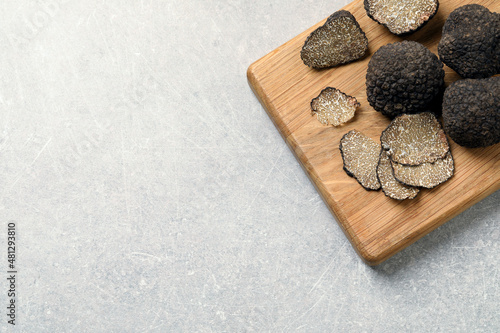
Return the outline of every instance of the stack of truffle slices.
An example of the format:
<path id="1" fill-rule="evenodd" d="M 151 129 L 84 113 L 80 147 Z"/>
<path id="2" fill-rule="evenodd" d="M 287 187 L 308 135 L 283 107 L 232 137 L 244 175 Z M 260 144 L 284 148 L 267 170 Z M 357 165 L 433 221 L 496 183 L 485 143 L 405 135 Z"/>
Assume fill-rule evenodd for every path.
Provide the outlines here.
<path id="1" fill-rule="evenodd" d="M 352 130 L 343 136 L 340 142 L 340 148 L 346 173 L 355 178 L 366 190 L 377 190 L 381 188 L 385 195 L 396 200 L 412 199 L 416 197 L 420 188 L 433 188 L 449 179 L 454 174 L 454 164 L 449 145 L 441 125 L 433 114 L 428 112 L 413 114 L 404 114 L 395 118 L 383 132 L 380 139 L 381 145 L 357 130 Z"/>

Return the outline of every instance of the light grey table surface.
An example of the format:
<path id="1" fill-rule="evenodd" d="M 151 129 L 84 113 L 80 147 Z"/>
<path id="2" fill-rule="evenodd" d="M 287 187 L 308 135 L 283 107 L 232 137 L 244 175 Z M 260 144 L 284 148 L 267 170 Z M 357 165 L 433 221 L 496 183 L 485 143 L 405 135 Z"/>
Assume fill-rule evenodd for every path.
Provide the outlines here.
<path id="1" fill-rule="evenodd" d="M 125 1 L 26 0 L 2 2 L 0 9 L 0 192 L 0 224 L 2 333 L 14 330 L 7 322 L 7 222 L 15 220 L 17 231 L 17 332 L 258 332 L 500 332 L 500 192 L 495 193 L 381 265 L 372 269 L 360 260 L 247 84 L 246 71 L 250 64 L 348 3 L 344 1 L 233 1 L 159 0 Z"/>

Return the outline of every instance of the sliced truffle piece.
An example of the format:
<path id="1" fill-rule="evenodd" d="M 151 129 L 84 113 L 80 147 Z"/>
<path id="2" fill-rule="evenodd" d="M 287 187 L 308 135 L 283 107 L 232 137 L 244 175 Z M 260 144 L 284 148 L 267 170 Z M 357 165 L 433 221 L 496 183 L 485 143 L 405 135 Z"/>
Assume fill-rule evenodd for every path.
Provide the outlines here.
<path id="1" fill-rule="evenodd" d="M 348 95 L 335 88 L 327 87 L 315 98 L 311 102 L 312 113 L 316 114 L 319 121 L 323 124 L 337 126 L 343 124 L 353 118 L 356 110 L 361 105 L 357 102 L 356 98 Z"/>
<path id="2" fill-rule="evenodd" d="M 395 199 L 399 200 L 412 199 L 416 197 L 419 191 L 419 189 L 415 187 L 405 185 L 395 179 L 392 168 L 390 159 L 386 151 L 382 149 L 380 153 L 380 157 L 377 168 L 377 176 L 381 185 L 382 190 L 386 196 Z"/>
<path id="3" fill-rule="evenodd" d="M 433 188 L 451 178 L 454 173 L 454 161 L 451 152 L 448 152 L 444 158 L 438 160 L 433 163 L 425 163 L 415 166 L 406 166 L 395 162 L 391 162 L 395 178 L 402 183 L 412 186 L 428 188 Z"/>
<path id="4" fill-rule="evenodd" d="M 485 78 L 500 73 L 500 14 L 489 11 L 487 8 L 477 4 L 470 4 L 455 9 L 448 17 L 443 27 L 441 39 L 438 46 L 438 53 L 441 60 L 460 75 L 465 78 Z"/>
<path id="5" fill-rule="evenodd" d="M 310 34 L 306 40 L 300 55 L 305 65 L 317 69 L 331 67 L 351 62 L 360 58 L 365 54 L 368 48 L 368 41 L 364 33 L 353 15 L 349 12 L 344 10 L 340 10 L 329 17 L 324 25 L 319 27 Z"/>
<path id="6" fill-rule="evenodd" d="M 392 161 L 402 164 L 409 165 L 418 165 L 424 163 L 432 163 L 439 159 L 444 157 L 449 150 L 449 145 L 445 134 L 440 124 L 432 113 L 427 112 L 416 114 L 405 114 L 395 118 L 387 128 L 382 132 L 381 139 L 382 148 L 386 151 Z"/>
<path id="7" fill-rule="evenodd" d="M 442 90 L 444 83 L 444 74 L 443 65 L 438 57 L 421 44 L 413 41 L 402 41 L 383 46 L 375 52 L 369 62 L 366 76 L 367 98 L 369 103 L 374 109 L 391 118 L 404 113 L 416 113 L 429 110 Z"/>
<path id="8" fill-rule="evenodd" d="M 399 35 L 404 35 L 412 33 L 423 27 L 437 12 L 439 5 L 438 0 L 364 0 L 364 5 L 367 15 L 375 21 L 387 27 L 392 34 Z"/>
<path id="9" fill-rule="evenodd" d="M 470 148 L 485 147 L 496 144 L 500 142 L 500 76 L 484 79 L 466 79 L 456 81 L 446 88 L 443 100 L 443 122 L 446 133 L 459 145 Z"/>
<path id="10" fill-rule="evenodd" d="M 340 142 L 340 149 L 343 160 L 343 168 L 349 176 L 354 177 L 366 190 L 377 190 L 380 188 L 380 184 L 378 180 L 376 170 L 379 158 L 380 146 L 373 140 L 357 130 L 351 130 L 343 136 Z"/>

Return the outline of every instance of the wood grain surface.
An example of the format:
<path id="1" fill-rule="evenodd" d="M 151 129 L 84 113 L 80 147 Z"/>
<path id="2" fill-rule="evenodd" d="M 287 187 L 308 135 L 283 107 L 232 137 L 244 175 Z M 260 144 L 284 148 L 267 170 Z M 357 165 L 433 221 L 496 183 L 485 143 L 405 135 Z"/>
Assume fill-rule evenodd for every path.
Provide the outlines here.
<path id="1" fill-rule="evenodd" d="M 406 39 L 420 42 L 436 54 L 443 24 L 452 10 L 467 3 L 479 3 L 493 11 L 500 12 L 500 0 L 442 0 L 437 14 L 427 25 L 412 35 L 402 38 L 393 35 L 385 28 L 367 17 L 361 0 L 356 0 L 343 8 L 353 14 L 366 34 L 369 41 L 369 52 L 364 58 L 353 63 L 325 70 L 314 70 L 304 65 L 300 57 L 300 51 L 307 36 L 316 28 L 324 23 L 325 19 L 252 64 L 247 73 L 250 85 L 279 131 L 309 176 L 359 255 L 370 265 L 379 264 L 401 250 L 500 188 L 500 144 L 485 148 L 468 149 L 459 146 L 450 140 L 451 148 L 455 161 L 455 175 L 447 182 L 431 190 L 422 189 L 416 199 L 399 201 L 388 198 L 380 191 L 366 191 L 357 182 L 343 171 L 339 145 L 342 135 L 352 129 L 359 130 L 378 142 L 382 130 L 386 128 L 390 121 L 372 108 L 367 101 L 365 83 L 366 68 L 371 56 L 376 50 L 385 44 Z M 352 121 L 340 127 L 324 126 L 311 114 L 310 101 L 326 86 L 331 86 L 357 98 L 361 105 Z M 445 66 L 445 80 L 447 85 L 460 78 L 455 72 Z"/>

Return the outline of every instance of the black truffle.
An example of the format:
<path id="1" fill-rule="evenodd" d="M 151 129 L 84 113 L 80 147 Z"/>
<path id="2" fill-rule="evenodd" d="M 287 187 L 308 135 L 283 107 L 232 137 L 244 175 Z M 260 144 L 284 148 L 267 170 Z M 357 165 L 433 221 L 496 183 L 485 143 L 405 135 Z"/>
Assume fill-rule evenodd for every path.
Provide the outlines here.
<path id="1" fill-rule="evenodd" d="M 366 77 L 367 97 L 369 103 L 374 109 L 391 118 L 395 117 L 404 113 L 415 113 L 435 109 L 431 106 L 442 90 L 444 83 L 444 72 L 442 62 L 431 52 L 421 44 L 413 41 L 402 41 L 383 46 L 374 53 L 369 63 Z"/>
<path id="2" fill-rule="evenodd" d="M 321 91 L 319 95 L 311 101 L 312 114 L 316 114 L 318 121 L 325 125 L 339 126 L 345 123 L 354 117 L 356 109 L 360 106 L 355 97 L 347 95 L 336 88 L 328 87 Z"/>
<path id="3" fill-rule="evenodd" d="M 331 15 L 327 20 L 325 24 L 313 31 L 306 40 L 300 54 L 305 65 L 317 69 L 331 67 L 348 63 L 363 57 L 368 48 L 368 41 L 364 33 L 353 15 L 349 12 L 344 10 L 340 10 Z"/>
<path id="4" fill-rule="evenodd" d="M 380 189 L 380 183 L 377 177 L 377 167 L 379 159 L 380 146 L 373 140 L 357 130 L 351 130 L 342 137 L 341 139 L 339 148 L 343 159 L 343 169 L 349 176 L 354 177 L 366 190 L 376 190 Z"/>
<path id="5" fill-rule="evenodd" d="M 375 21 L 387 27 L 391 33 L 401 36 L 413 33 L 423 27 L 437 12 L 439 5 L 438 0 L 364 0 L 364 6 L 368 16 Z"/>
<path id="6" fill-rule="evenodd" d="M 471 148 L 484 147 L 496 144 L 500 142 L 500 77 L 493 77 L 485 79 L 466 79 L 457 81 L 450 85 L 445 91 L 443 101 L 443 120 L 445 132 L 458 144 L 462 146 Z"/>
<path id="7" fill-rule="evenodd" d="M 382 148 L 387 151 L 388 155 L 392 161 L 405 165 L 415 166 L 424 163 L 433 163 L 447 154 L 450 149 L 446 136 L 440 124 L 433 114 L 429 112 L 424 112 L 417 114 L 404 114 L 394 119 L 382 133 L 380 139 Z"/>
<path id="8" fill-rule="evenodd" d="M 441 60 L 460 75 L 465 78 L 485 78 L 500 73 L 500 14 L 491 12 L 486 8 L 477 4 L 473 4 L 460 7 L 456 9 L 450 14 L 443 27 L 442 37 L 438 46 L 438 53 Z"/>
<path id="9" fill-rule="evenodd" d="M 395 199 L 399 200 L 412 199 L 416 197 L 419 192 L 419 188 L 402 184 L 394 177 L 393 170 L 390 159 L 386 151 L 382 149 L 380 153 L 380 157 L 377 168 L 377 176 L 381 185 L 382 190 L 386 196 Z"/>
<path id="10" fill-rule="evenodd" d="M 415 166 L 410 166 L 404 165 L 391 161 L 391 165 L 393 170 L 393 175 L 395 179 L 403 184 L 410 186 L 429 188 L 433 188 L 446 181 L 452 177 L 454 173 L 454 161 L 450 150 L 445 156 L 446 157 L 437 160 L 433 163 L 425 163 Z"/>

